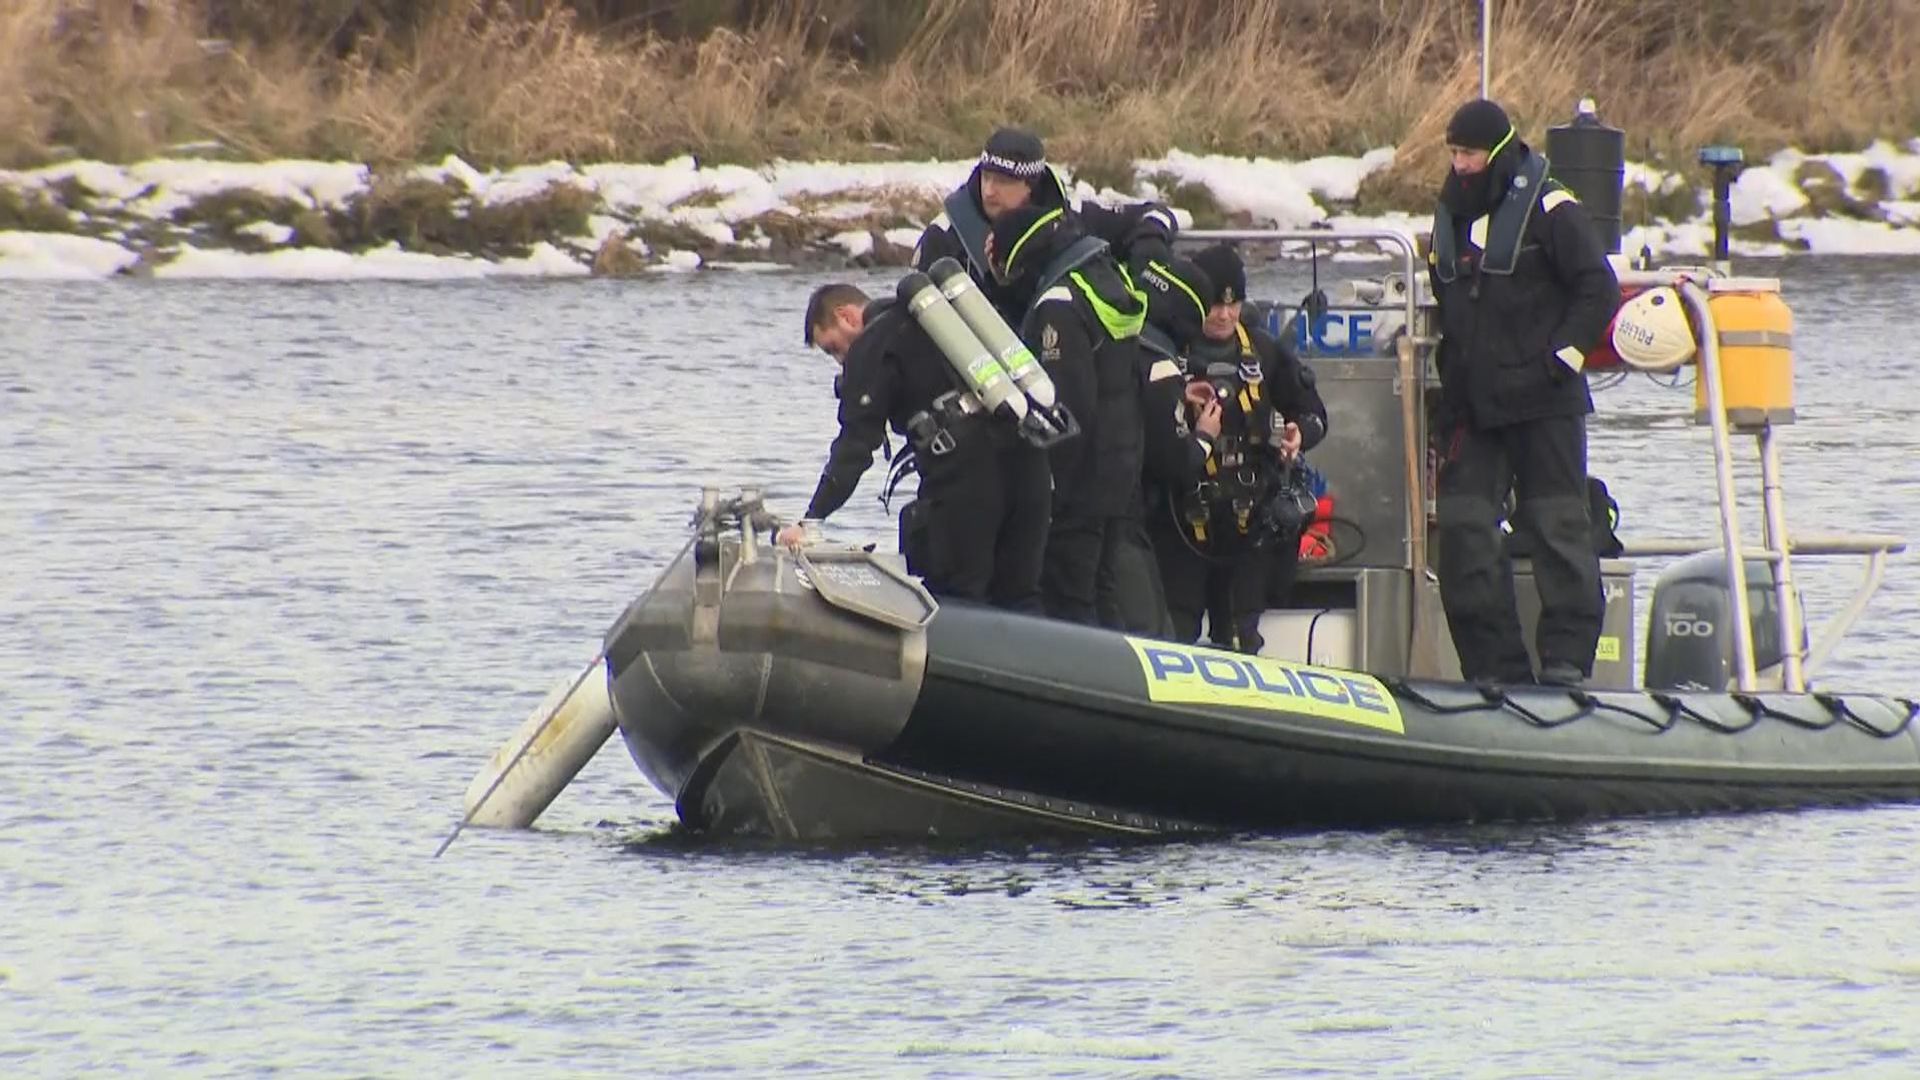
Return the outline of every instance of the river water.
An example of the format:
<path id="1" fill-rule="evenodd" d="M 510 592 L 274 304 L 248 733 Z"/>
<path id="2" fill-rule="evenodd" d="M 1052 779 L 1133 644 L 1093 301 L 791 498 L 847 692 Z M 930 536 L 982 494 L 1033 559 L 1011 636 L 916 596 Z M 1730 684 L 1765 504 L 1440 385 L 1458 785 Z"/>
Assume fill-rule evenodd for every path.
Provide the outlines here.
<path id="1" fill-rule="evenodd" d="M 603 629 L 676 547 L 701 482 L 762 481 L 789 515 L 801 509 L 833 429 L 829 362 L 799 345 L 806 276 L 711 274 L 617 282 L 290 285 L 253 283 L 0 284 L 0 988 L 0 1076 L 154 1075 L 1087 1076 L 1910 1076 L 1920 1072 L 1910 995 L 1920 991 L 1916 807 L 1580 825 L 1326 834 L 1145 847 L 800 853 L 688 845 L 669 832 L 672 811 L 613 742 L 531 833 L 470 832 L 434 861 L 472 773 L 545 692 L 593 656 Z M 1792 521 L 1805 530 L 1912 531 L 1920 518 L 1920 377 L 1907 316 L 1920 301 L 1920 264 L 1830 259 L 1778 264 L 1798 313 L 1800 422 L 1784 433 Z M 1639 378 L 1601 395 L 1592 456 L 1623 504 L 1626 535 L 1711 535 L 1710 450 L 1686 396 Z M 1920 574 L 1906 558 L 1826 673 L 1827 685 L 1915 693 Z M 1841 606 L 1857 568 L 1802 566 L 1815 618 Z M 835 525 L 838 534 L 885 533 L 875 471 Z M 1255 284 L 1294 296 L 1298 267 Z"/>

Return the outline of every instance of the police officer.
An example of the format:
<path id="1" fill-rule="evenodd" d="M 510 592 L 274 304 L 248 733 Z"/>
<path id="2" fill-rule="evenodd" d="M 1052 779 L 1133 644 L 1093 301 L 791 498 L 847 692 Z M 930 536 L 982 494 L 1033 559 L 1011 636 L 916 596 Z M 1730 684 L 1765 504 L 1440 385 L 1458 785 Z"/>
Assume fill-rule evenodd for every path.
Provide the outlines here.
<path id="1" fill-rule="evenodd" d="M 1587 352 L 1597 345 L 1620 300 L 1619 287 L 1582 205 L 1548 174 L 1548 161 L 1520 140 L 1506 113 L 1492 101 L 1475 100 L 1457 109 L 1445 132 L 1452 166 L 1441 187 L 1428 262 L 1443 332 L 1438 357 L 1443 407 L 1437 503 L 1440 591 L 1464 678 L 1515 683 L 1535 681 L 1518 620 L 1511 566 L 1498 534 L 1499 512 L 1511 490 L 1517 497 L 1517 517 L 1535 538 L 1533 566 L 1542 609 L 1536 637 L 1541 682 L 1575 686 L 1591 674 L 1603 610 L 1599 564 L 1588 519 L 1586 417 L 1594 407 L 1581 369 Z"/>
<path id="2" fill-rule="evenodd" d="M 1143 202 L 1112 209 L 1090 200 L 1074 205 L 1061 178 L 1046 161 L 1043 141 L 1036 134 L 1019 128 L 1004 127 L 991 134 L 969 179 L 945 199 L 942 213 L 926 227 L 914 250 L 913 267 L 924 271 L 944 255 L 959 260 L 1011 325 L 1019 327 L 1025 304 L 994 279 L 986 263 L 984 244 L 991 226 L 1003 213 L 1026 206 L 1066 211 L 1090 235 L 1105 241 L 1117 259 L 1139 268 L 1152 259 L 1167 259 L 1177 224 L 1173 213 L 1161 203 Z"/>
<path id="3" fill-rule="evenodd" d="M 805 516 L 823 520 L 847 501 L 884 439 L 887 424 L 912 442 L 920 475 L 919 495 L 903 518 L 903 550 L 931 593 L 1036 614 L 1040 612 L 1040 571 L 1050 517 L 1050 476 L 1046 454 L 1018 438 L 1010 427 L 985 414 L 965 416 L 935 403 L 955 401 L 958 380 L 950 364 L 920 326 L 891 296 L 873 302 L 856 286 L 836 282 L 816 289 L 808 303 L 804 340 L 841 361 L 839 430 Z M 790 524 L 776 536 L 778 542 L 795 547 L 804 540 L 800 526 Z"/>
<path id="4" fill-rule="evenodd" d="M 1076 622 L 1100 624 L 1099 581 L 1106 577 L 1109 597 L 1137 596 L 1152 583 L 1129 582 L 1124 576 L 1144 561 L 1128 555 L 1125 547 L 1138 542 L 1137 517 L 1144 425 L 1140 408 L 1141 370 L 1138 341 L 1147 301 L 1101 241 L 1088 235 L 1063 208 L 1031 204 L 1003 212 L 993 223 L 982 252 L 1004 296 L 1019 302 L 1023 317 L 1014 324 L 1050 374 L 1060 400 L 1077 420 L 1082 432 L 1050 449 L 1053 483 L 1052 518 L 1040 584 L 1048 615 Z M 1120 629 L 1121 613 L 1110 610 L 1108 624 Z"/>
<path id="5" fill-rule="evenodd" d="M 1204 380 L 1190 381 L 1187 374 L 1187 353 L 1200 338 L 1212 287 L 1204 272 L 1189 259 L 1173 258 L 1165 262 L 1154 260 L 1139 273 L 1139 283 L 1148 300 L 1147 322 L 1141 333 L 1143 371 L 1142 410 L 1145 425 L 1140 515 L 1156 582 L 1162 583 L 1158 598 L 1165 617 L 1154 636 L 1191 642 L 1198 633 L 1190 630 L 1183 639 L 1168 606 L 1158 552 L 1171 534 L 1159 527 L 1169 501 L 1197 483 L 1221 431 L 1222 406 Z"/>
<path id="6" fill-rule="evenodd" d="M 1210 400 L 1218 406 L 1218 432 L 1190 483 L 1168 490 L 1151 528 L 1177 633 L 1187 642 L 1198 638 L 1201 613 L 1205 610 L 1213 643 L 1253 654 L 1264 644 L 1257 625 L 1272 592 L 1284 599 L 1297 564 L 1302 456 L 1327 434 L 1327 415 L 1310 372 L 1287 346 L 1242 320 L 1246 284 L 1244 263 L 1232 247 L 1221 243 L 1195 254 L 1206 312 L 1198 338 L 1187 347 L 1189 406 L 1198 428 Z"/>

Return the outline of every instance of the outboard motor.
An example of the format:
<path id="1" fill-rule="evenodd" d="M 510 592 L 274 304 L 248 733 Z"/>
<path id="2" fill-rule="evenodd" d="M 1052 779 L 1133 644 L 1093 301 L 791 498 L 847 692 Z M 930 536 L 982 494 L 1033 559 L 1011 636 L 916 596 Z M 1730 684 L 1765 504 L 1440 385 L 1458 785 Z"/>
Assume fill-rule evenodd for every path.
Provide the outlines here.
<path id="1" fill-rule="evenodd" d="M 1696 554 L 1667 567 L 1656 581 L 1650 611 L 1644 669 L 1647 689 L 1726 691 L 1734 686 L 1734 655 L 1728 565 L 1723 552 L 1709 551 Z M 1763 686 L 1780 687 L 1783 654 L 1775 592 L 1773 565 L 1765 560 L 1748 559 L 1745 568 L 1755 668 Z M 1806 650 L 1805 619 L 1802 611 L 1800 651 Z"/>

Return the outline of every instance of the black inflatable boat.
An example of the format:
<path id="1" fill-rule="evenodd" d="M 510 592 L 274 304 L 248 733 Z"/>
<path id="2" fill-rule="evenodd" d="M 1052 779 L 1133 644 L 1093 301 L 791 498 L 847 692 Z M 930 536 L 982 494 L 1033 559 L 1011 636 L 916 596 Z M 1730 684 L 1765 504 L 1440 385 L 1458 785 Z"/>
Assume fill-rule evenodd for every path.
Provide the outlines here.
<path id="1" fill-rule="evenodd" d="M 965 605 L 935 605 L 890 557 L 853 549 L 814 548 L 799 556 L 766 544 L 751 514 L 706 530 L 608 632 L 605 654 L 614 719 L 634 759 L 694 830 L 805 840 L 997 836 L 1058 831 L 1126 834 L 1653 815 L 1894 801 L 1920 798 L 1920 702 L 1849 694 L 1586 691 L 1406 680 L 1180 645 Z"/>

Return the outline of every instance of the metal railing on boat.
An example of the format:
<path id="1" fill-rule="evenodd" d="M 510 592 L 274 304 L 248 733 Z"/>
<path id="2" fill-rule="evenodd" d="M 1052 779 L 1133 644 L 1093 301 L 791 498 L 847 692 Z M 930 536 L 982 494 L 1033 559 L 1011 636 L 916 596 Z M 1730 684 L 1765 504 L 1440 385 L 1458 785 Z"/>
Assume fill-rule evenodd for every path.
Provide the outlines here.
<path id="1" fill-rule="evenodd" d="M 1642 542 L 1628 547 L 1629 554 L 1689 554 L 1718 546 L 1727 562 L 1736 684 L 1742 692 L 1758 689 L 1745 561 L 1752 558 L 1771 565 L 1781 647 L 1781 689 L 1790 692 L 1805 692 L 1808 672 L 1826 658 L 1862 612 L 1883 578 L 1885 556 L 1905 549 L 1903 538 L 1881 535 L 1849 535 L 1795 538 L 1787 530 L 1779 444 L 1772 423 L 1764 420 L 1744 431 L 1756 438 L 1761 479 L 1762 537 L 1758 547 L 1743 542 L 1733 476 L 1732 429 L 1726 406 L 1719 333 L 1707 289 L 1700 283 L 1716 275 L 1710 270 L 1685 268 L 1669 270 L 1625 270 L 1618 275 L 1622 285 L 1648 288 L 1664 286 L 1676 289 L 1697 321 L 1697 361 L 1714 451 L 1716 488 L 1721 534 L 1717 544 Z M 1792 559 L 1793 555 L 1865 555 L 1869 561 L 1862 581 L 1846 608 L 1824 627 L 1819 643 L 1803 653 L 1801 615 L 1793 583 Z"/>
<path id="2" fill-rule="evenodd" d="M 1718 332 L 1704 281 L 1725 272 L 1702 267 L 1664 270 L 1623 270 L 1617 273 L 1622 286 L 1675 288 L 1699 323 L 1697 360 L 1714 451 L 1716 499 L 1719 507 L 1720 536 L 1714 541 L 1654 539 L 1626 545 L 1628 557 L 1682 556 L 1718 548 L 1726 558 L 1736 685 L 1743 692 L 1758 689 L 1745 560 L 1762 560 L 1771 565 L 1782 653 L 1782 690 L 1805 692 L 1808 672 L 1822 664 L 1857 620 L 1884 578 L 1886 556 L 1906 550 L 1903 537 L 1877 534 L 1849 534 L 1794 537 L 1787 531 L 1779 445 L 1770 421 L 1742 431 L 1756 436 L 1762 487 L 1762 539 L 1757 547 L 1743 543 L 1733 474 L 1732 427 L 1727 414 Z M 1338 246 L 1365 243 L 1395 247 L 1405 276 L 1405 332 L 1398 346 L 1396 384 L 1401 399 L 1408 503 L 1406 551 L 1408 567 L 1427 567 L 1427 525 L 1432 506 L 1427 496 L 1422 453 L 1426 440 L 1422 391 L 1428 375 L 1418 349 L 1431 350 L 1438 338 L 1412 335 L 1418 324 L 1420 252 L 1414 237 L 1394 229 L 1219 229 L 1185 231 L 1178 236 L 1186 242 L 1249 242 Z M 1800 607 L 1794 600 L 1792 556 L 1864 555 L 1868 562 L 1861 582 L 1845 608 L 1826 623 L 1818 640 L 1803 652 Z M 1417 606 L 1423 590 L 1410 593 Z M 1414 611 L 1411 626 L 1422 625 Z"/>
<path id="3" fill-rule="evenodd" d="M 1825 662 L 1864 612 L 1867 605 L 1884 580 L 1886 556 L 1906 551 L 1906 539 L 1890 534 L 1813 534 L 1789 536 L 1788 551 L 1771 548 L 1742 548 L 1746 558 L 1763 559 L 1778 565 L 1791 554 L 1806 557 L 1841 556 L 1865 556 L 1866 564 L 1863 575 L 1846 605 L 1826 621 L 1800 661 L 1796 684 L 1788 685 L 1785 678 L 1784 656 L 1797 655 L 1798 638 L 1786 639 L 1790 646 L 1783 654 L 1783 689 L 1806 690 L 1806 680 Z M 1624 544 L 1623 556 L 1630 558 L 1680 557 L 1723 548 L 1723 539 L 1650 538 Z"/>

